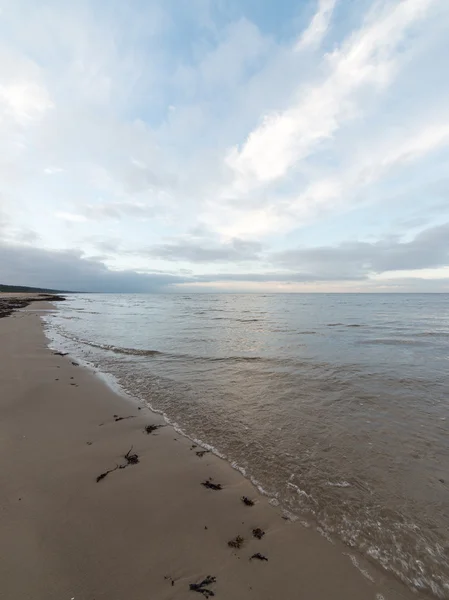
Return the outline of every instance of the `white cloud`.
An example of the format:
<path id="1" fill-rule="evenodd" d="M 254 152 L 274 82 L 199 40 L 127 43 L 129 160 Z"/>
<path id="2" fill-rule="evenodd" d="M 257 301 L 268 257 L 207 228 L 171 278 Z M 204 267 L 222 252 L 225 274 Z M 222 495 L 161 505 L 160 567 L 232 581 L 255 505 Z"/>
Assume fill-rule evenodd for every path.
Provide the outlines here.
<path id="1" fill-rule="evenodd" d="M 53 167 L 48 167 L 44 168 L 44 173 L 47 175 L 51 175 L 55 174 L 62 173 L 64 170 L 58 167 L 55 167 L 51 166 Z"/>
<path id="2" fill-rule="evenodd" d="M 406 0 L 369 19 L 365 25 L 328 58 L 329 73 L 323 81 L 298 91 L 298 101 L 284 112 L 266 115 L 261 125 L 252 131 L 241 148 L 235 146 L 228 152 L 227 163 L 235 175 L 233 186 L 236 192 L 245 193 L 285 176 L 290 169 L 317 149 L 320 143 L 332 137 L 345 121 L 357 114 L 357 93 L 366 87 L 381 91 L 391 82 L 397 66 L 395 58 L 399 45 L 404 39 L 410 27 L 425 15 L 426 11 L 436 0 Z"/>
<path id="3" fill-rule="evenodd" d="M 308 27 L 303 33 L 294 48 L 298 51 L 311 47 L 314 48 L 319 45 L 326 34 L 330 25 L 331 20 L 335 5 L 336 5 L 336 0 L 318 0 L 318 9 Z"/>
<path id="4" fill-rule="evenodd" d="M 237 19 L 218 19 L 226 11 L 204 9 L 207 3 L 199 2 L 207 14 L 199 30 L 192 3 L 185 3 L 181 17 L 169 5 L 155 0 L 139 11 L 131 4 L 117 2 L 99 18 L 93 0 L 67 4 L 51 0 L 43 12 L 30 0 L 18 0 L 7 7 L 0 23 L 0 195 L 9 230 L 25 228 L 40 233 L 42 246 L 50 248 L 88 248 L 86 235 L 117 239 L 108 252 L 108 264 L 115 268 L 125 259 L 129 268 L 160 268 L 169 256 L 195 263 L 195 273 L 205 272 L 211 254 L 203 251 L 206 261 L 191 260 L 199 253 L 165 247 L 164 257 L 132 254 L 132 248 L 160 247 L 166 239 L 183 239 L 194 227 L 203 226 L 197 247 L 209 249 L 229 245 L 234 237 L 281 247 L 291 244 L 298 228 L 313 222 L 318 235 L 326 235 L 319 228 L 329 214 L 339 216 L 357 203 L 381 205 L 387 229 L 389 221 L 385 198 L 394 196 L 388 185 L 403 173 L 430 180 L 444 175 L 437 159 L 449 142 L 449 112 L 442 102 L 449 91 L 441 58 L 447 48 L 443 14 L 446 0 L 363 0 L 374 8 L 353 31 L 354 17 L 344 22 L 345 3 L 338 4 L 339 19 L 332 19 L 338 0 L 316 0 L 316 12 L 305 31 L 285 38 L 280 30 L 269 34 L 245 13 L 245 2 Z M 418 199 L 421 216 L 427 199 Z M 323 42 L 336 49 L 326 55 Z M 195 17 L 186 27 L 184 16 Z M 360 234 L 354 229 L 347 238 Z"/>
<path id="5" fill-rule="evenodd" d="M 55 216 L 59 219 L 63 220 L 64 221 L 75 223 L 79 223 L 86 222 L 87 218 L 83 215 L 74 213 L 62 212 L 57 212 Z"/>

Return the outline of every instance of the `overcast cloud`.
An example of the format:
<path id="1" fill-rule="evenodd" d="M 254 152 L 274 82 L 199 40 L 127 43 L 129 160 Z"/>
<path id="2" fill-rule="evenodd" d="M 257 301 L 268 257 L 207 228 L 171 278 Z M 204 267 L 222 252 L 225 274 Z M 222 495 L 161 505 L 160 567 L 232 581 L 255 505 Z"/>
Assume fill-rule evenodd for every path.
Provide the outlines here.
<path id="1" fill-rule="evenodd" d="M 0 282 L 89 291 L 355 291 L 447 291 L 449 274 L 449 211 L 447 166 L 449 158 L 449 82 L 444 59 L 449 50 L 449 3 L 445 0 L 285 0 L 279 4 L 241 0 L 156 0 L 125 2 L 5 0 L 0 13 Z"/>

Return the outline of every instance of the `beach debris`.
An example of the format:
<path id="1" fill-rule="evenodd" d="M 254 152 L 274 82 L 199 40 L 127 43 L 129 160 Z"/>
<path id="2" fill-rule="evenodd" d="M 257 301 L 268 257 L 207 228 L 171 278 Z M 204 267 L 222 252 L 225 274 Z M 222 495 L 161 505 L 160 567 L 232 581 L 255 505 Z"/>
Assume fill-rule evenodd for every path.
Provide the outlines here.
<path id="1" fill-rule="evenodd" d="M 191 450 L 196 448 L 198 446 L 195 444 L 193 444 L 190 449 L 191 449 Z"/>
<path id="2" fill-rule="evenodd" d="M 65 356 L 69 354 L 67 352 L 63 352 L 57 351 L 52 353 L 55 355 L 61 356 Z"/>
<path id="3" fill-rule="evenodd" d="M 203 457 L 204 455 L 205 454 L 210 452 L 210 450 L 200 450 L 202 451 L 197 451 L 196 454 L 198 457 Z"/>
<path id="4" fill-rule="evenodd" d="M 162 425 L 158 425 L 153 424 L 145 426 L 144 430 L 147 434 L 151 434 L 155 431 L 164 426 Z"/>
<path id="5" fill-rule="evenodd" d="M 208 586 L 216 582 L 216 578 L 212 576 L 208 575 L 204 580 L 197 584 L 197 583 L 190 584 L 189 587 L 190 591 L 195 591 L 202 594 L 207 598 L 215 596 L 215 593 L 211 590 L 205 587 Z"/>
<path id="6" fill-rule="evenodd" d="M 127 419 L 136 417 L 134 415 L 123 417 L 119 417 L 118 415 L 114 415 L 114 421 L 116 422 Z"/>
<path id="7" fill-rule="evenodd" d="M 241 499 L 243 503 L 247 506 L 254 506 L 254 501 L 245 496 L 242 496 Z"/>
<path id="8" fill-rule="evenodd" d="M 244 538 L 242 536 L 238 535 L 233 539 L 229 541 L 228 542 L 228 546 L 232 548 L 240 549 L 242 546 L 244 542 Z"/>
<path id="9" fill-rule="evenodd" d="M 202 485 L 208 489 L 214 490 L 216 491 L 221 490 L 223 489 L 221 484 L 216 484 L 214 483 L 209 479 L 203 482 L 202 481 Z"/>
<path id="10" fill-rule="evenodd" d="M 252 531 L 254 537 L 260 540 L 265 534 L 265 533 L 262 529 L 258 528 L 254 528 Z"/>
<path id="11" fill-rule="evenodd" d="M 169 580 L 171 582 L 171 586 L 174 586 L 175 580 L 170 576 L 164 576 L 164 580 Z"/>
<path id="12" fill-rule="evenodd" d="M 139 458 L 137 454 L 136 453 L 132 454 L 131 453 L 133 449 L 132 445 L 130 449 L 124 456 L 124 457 L 127 462 L 127 464 L 120 467 L 120 468 L 124 468 L 129 465 L 139 464 Z"/>
<path id="13" fill-rule="evenodd" d="M 259 552 L 252 555 L 249 560 L 256 559 L 262 561 L 268 561 L 268 558 L 260 553 Z"/>
<path id="14" fill-rule="evenodd" d="M 115 468 L 108 470 L 98 476 L 97 475 L 96 481 L 97 483 L 104 479 L 105 478 L 111 473 L 118 469 L 120 467 L 117 465 L 116 464 Z"/>
<path id="15" fill-rule="evenodd" d="M 79 366 L 79 363 L 73 361 L 70 363 L 74 366 Z"/>
<path id="16" fill-rule="evenodd" d="M 90 446 L 91 444 L 92 446 L 92 442 L 90 441 L 86 442 L 86 444 Z"/>
<path id="17" fill-rule="evenodd" d="M 73 378 L 75 377 L 70 377 L 71 380 L 75 379 Z"/>
<path id="18" fill-rule="evenodd" d="M 440 482 L 444 484 L 445 482 L 445 480 L 441 478 L 440 477 L 439 482 Z"/>
<path id="19" fill-rule="evenodd" d="M 134 465 L 139 463 L 139 458 L 137 454 L 133 453 L 132 455 L 133 445 L 128 452 L 123 457 L 126 461 L 126 463 L 121 465 L 116 465 L 115 468 L 108 470 L 96 477 L 96 481 L 97 483 L 102 480 L 110 473 L 118 469 L 124 469 L 130 465 Z"/>

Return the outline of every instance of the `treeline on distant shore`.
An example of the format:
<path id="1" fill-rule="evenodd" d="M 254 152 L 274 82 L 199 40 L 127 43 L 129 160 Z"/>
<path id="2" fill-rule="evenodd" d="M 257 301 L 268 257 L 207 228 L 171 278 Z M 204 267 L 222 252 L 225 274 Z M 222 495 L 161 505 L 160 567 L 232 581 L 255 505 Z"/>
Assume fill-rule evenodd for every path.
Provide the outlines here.
<path id="1" fill-rule="evenodd" d="M 54 294 L 69 293 L 63 290 L 59 290 L 44 288 L 40 288 L 24 286 L 19 286 L 0 284 L 0 292 L 15 293 L 50 293 Z"/>

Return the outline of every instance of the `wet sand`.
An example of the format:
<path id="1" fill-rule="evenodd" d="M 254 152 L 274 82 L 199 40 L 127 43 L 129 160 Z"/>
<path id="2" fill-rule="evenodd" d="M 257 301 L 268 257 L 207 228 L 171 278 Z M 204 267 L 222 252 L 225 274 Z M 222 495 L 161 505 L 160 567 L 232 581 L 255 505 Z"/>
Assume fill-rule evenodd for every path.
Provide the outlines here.
<path id="1" fill-rule="evenodd" d="M 198 456 L 199 449 L 168 425 L 146 434 L 147 425 L 165 425 L 161 418 L 142 406 L 113 392 L 97 375 L 48 349 L 39 314 L 46 305 L 41 303 L 0 320 L 0 532 L 0 596 L 17 600 L 121 600 L 128 598 L 135 600 L 208 597 L 208 590 L 218 598 L 277 600 L 282 597 L 325 600 L 418 598 L 390 576 L 358 559 L 365 576 L 351 562 L 349 549 L 337 543 L 332 544 L 311 528 L 289 520 L 226 462 L 209 453 Z M 239 549 L 227 544 L 238 536 L 245 538 Z M 193 591 L 189 585 L 201 583 L 208 575 L 214 579 Z M 208 481 L 223 488 L 215 490 L 202 485 Z M 260 540 L 252 534 L 256 528 L 265 533 Z M 254 501 L 253 507 L 244 504 L 242 496 Z M 251 559 L 257 553 L 269 560 Z M 97 481 L 98 476 L 114 468 L 108 475 Z"/>

